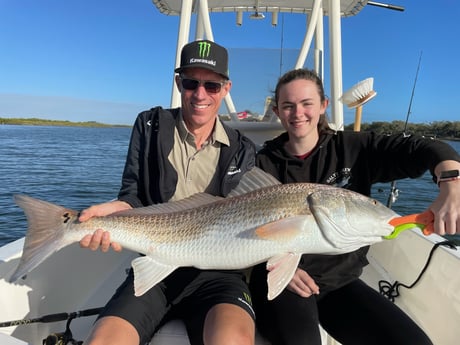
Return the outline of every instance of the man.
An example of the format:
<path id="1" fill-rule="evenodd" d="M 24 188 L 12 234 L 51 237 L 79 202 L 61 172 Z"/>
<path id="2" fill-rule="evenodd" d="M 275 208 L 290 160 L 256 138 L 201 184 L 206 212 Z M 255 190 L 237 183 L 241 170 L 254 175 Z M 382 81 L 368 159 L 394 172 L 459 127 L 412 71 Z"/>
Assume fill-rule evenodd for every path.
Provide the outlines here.
<path id="1" fill-rule="evenodd" d="M 228 75 L 228 54 L 225 48 L 211 41 L 203 40 L 187 44 L 182 49 L 180 67 L 176 68 L 175 82 L 181 93 L 181 108 L 173 109 L 154 108 L 139 115 L 134 125 L 118 200 L 90 207 L 82 212 L 80 221 L 85 221 L 94 216 L 103 216 L 117 211 L 185 198 L 197 192 L 205 192 L 215 195 L 225 196 L 237 185 L 242 175 L 254 165 L 255 148 L 253 143 L 236 131 L 228 127 L 218 119 L 218 111 L 223 99 L 231 89 L 231 82 Z M 253 344 L 255 331 L 254 316 L 243 272 L 203 270 L 188 267 L 178 269 L 142 296 L 134 297 L 132 271 L 102 312 L 85 344 L 147 344 L 156 330 L 167 321 L 173 318 L 180 318 L 185 321 L 191 344 Z M 99 229 L 91 236 L 84 237 L 80 243 L 83 248 L 107 250 L 111 247 L 118 252 L 122 249 L 119 244 L 110 242 L 110 234 Z"/>

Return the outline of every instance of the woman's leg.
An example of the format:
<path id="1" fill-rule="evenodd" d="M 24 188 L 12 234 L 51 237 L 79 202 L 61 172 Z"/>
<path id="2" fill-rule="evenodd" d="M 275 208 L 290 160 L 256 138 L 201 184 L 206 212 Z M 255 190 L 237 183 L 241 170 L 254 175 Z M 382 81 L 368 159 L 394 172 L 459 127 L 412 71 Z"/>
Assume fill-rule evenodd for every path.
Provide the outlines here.
<path id="1" fill-rule="evenodd" d="M 258 266 L 253 269 L 251 277 L 250 285 L 254 308 L 256 315 L 256 324 L 257 328 L 262 335 L 274 345 L 321 345 L 318 314 L 316 300 L 313 296 L 307 298 L 301 297 L 296 294 L 285 289 L 278 297 L 271 301 L 267 301 L 267 294 L 266 271 L 265 266 Z"/>
<path id="2" fill-rule="evenodd" d="M 324 329 L 343 345 L 358 345 L 362 344 L 385 345 L 427 345 L 432 344 L 426 334 L 400 308 L 359 279 L 349 284 L 328 294 L 323 298 L 319 298 L 318 306 L 320 322 Z"/>

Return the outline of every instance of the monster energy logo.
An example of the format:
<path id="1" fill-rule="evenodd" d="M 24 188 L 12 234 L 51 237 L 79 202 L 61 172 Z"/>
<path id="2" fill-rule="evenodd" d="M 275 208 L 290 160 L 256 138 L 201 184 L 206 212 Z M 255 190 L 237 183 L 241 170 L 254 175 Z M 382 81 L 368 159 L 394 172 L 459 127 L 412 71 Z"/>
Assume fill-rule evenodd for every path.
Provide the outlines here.
<path id="1" fill-rule="evenodd" d="M 214 66 L 216 66 L 216 61 L 211 59 L 210 60 L 206 59 L 210 55 L 211 43 L 207 42 L 199 42 L 198 45 L 199 50 L 198 52 L 199 58 L 191 58 L 189 62 L 189 63 L 193 64 L 194 63 L 202 63 Z"/>
<path id="2" fill-rule="evenodd" d="M 238 296 L 238 300 L 248 308 L 247 311 L 251 311 L 250 312 L 255 318 L 255 314 L 252 306 L 252 302 L 251 297 L 248 293 L 244 292 L 243 293 L 243 297 L 245 298 L 239 297 Z"/>
<path id="3" fill-rule="evenodd" d="M 248 293 L 244 292 L 243 291 L 243 295 L 246 301 L 251 305 L 252 305 L 252 301 L 251 297 Z"/>
<path id="4" fill-rule="evenodd" d="M 208 42 L 200 42 L 198 43 L 199 47 L 199 57 L 202 58 L 208 57 L 210 53 L 211 44 Z"/>

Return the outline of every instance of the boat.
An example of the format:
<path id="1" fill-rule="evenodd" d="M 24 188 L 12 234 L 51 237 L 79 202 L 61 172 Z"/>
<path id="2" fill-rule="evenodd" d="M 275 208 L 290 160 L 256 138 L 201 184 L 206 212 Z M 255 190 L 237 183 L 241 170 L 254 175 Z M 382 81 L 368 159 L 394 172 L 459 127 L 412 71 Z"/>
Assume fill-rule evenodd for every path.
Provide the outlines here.
<path id="1" fill-rule="evenodd" d="M 24 242 L 23 237 L 0 248 L 0 343 L 4 345 L 45 344 L 75 344 L 85 339 L 100 307 L 104 306 L 131 266 L 131 260 L 138 255 L 129 251 L 104 253 L 81 250 L 77 244 L 71 245 L 54 254 L 18 283 L 13 284 L 8 282 L 20 259 Z M 424 329 L 435 345 L 457 345 L 460 334 L 457 323 L 460 318 L 460 298 L 458 294 L 460 286 L 460 250 L 443 237 L 433 234 L 425 237 L 418 228 L 403 231 L 396 239 L 381 242 L 372 246 L 367 257 L 370 263 L 365 269 L 361 279 L 377 290 L 387 295 Z M 342 95 L 341 18 L 355 16 L 366 6 L 399 7 L 363 0 L 194 0 L 152 0 L 153 6 L 163 14 L 180 16 L 176 54 L 178 65 L 181 47 L 189 41 L 192 18 L 196 19 L 196 38 L 213 39 L 210 13 L 217 18 L 218 13 L 234 12 L 236 24 L 241 23 L 244 13 L 254 18 L 271 17 L 272 24 L 276 23 L 280 14 L 301 15 L 308 17 L 308 25 L 305 29 L 305 37 L 296 62 L 292 68 L 303 67 L 308 51 L 314 50 L 314 68 L 324 79 L 324 55 L 323 18 L 328 15 L 330 37 L 329 68 L 330 82 L 330 119 L 334 129 L 343 130 L 343 105 L 340 100 Z M 244 121 L 238 118 L 242 110 L 237 111 L 230 94 L 225 101 L 232 126 L 241 130 L 259 144 L 283 130 L 279 123 L 270 111 L 270 97 L 265 100 L 264 121 Z M 183 323 L 178 320 L 173 320 L 161 328 L 151 341 L 151 345 L 185 345 L 189 343 Z M 340 345 L 332 337 L 322 330 L 323 345 Z M 170 106 L 178 106 L 179 98 L 173 87 Z M 270 345 L 267 341 L 257 334 L 256 345 Z M 314 49 L 311 48 L 314 39 Z"/>

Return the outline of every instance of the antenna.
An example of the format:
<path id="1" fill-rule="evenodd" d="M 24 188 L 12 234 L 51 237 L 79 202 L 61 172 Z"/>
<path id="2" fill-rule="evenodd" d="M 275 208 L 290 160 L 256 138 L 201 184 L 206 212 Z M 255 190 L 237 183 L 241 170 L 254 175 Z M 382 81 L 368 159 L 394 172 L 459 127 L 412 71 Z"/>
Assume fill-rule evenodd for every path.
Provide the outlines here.
<path id="1" fill-rule="evenodd" d="M 281 31 L 280 46 L 280 59 L 279 72 L 279 76 L 283 75 L 282 74 L 283 58 L 283 51 L 284 33 L 284 13 L 282 13 Z"/>
<path id="2" fill-rule="evenodd" d="M 379 7 L 381 7 L 392 10 L 403 11 L 405 10 L 404 7 L 397 5 L 383 3 L 372 1 L 368 1 L 367 4 L 368 5 Z"/>

